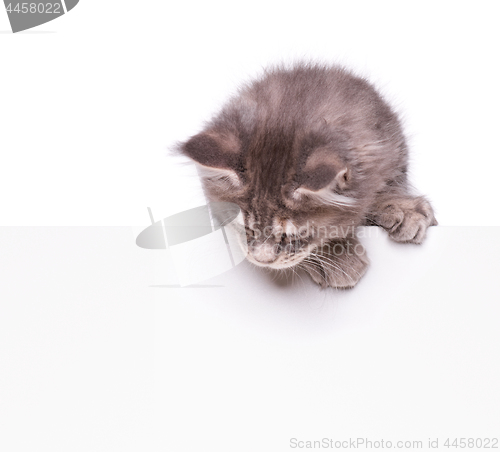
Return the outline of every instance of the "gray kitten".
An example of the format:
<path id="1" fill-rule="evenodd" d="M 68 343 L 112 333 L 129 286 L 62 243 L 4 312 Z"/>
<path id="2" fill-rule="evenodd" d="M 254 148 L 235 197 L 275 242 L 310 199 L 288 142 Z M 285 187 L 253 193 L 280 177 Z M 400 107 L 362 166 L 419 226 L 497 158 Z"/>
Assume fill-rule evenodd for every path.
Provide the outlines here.
<path id="1" fill-rule="evenodd" d="M 366 270 L 369 261 L 354 232 L 357 226 L 370 224 L 379 225 L 388 231 L 390 237 L 397 242 L 422 243 L 428 226 L 437 224 L 430 204 L 424 197 L 411 194 L 407 178 L 408 150 L 398 117 L 369 83 L 342 68 L 300 64 L 291 69 L 275 68 L 266 71 L 263 77 L 242 88 L 205 127 L 203 131 L 180 145 L 180 151 L 198 164 L 208 200 L 237 203 L 243 214 L 241 231 L 247 246 L 249 260 L 257 265 L 279 269 L 297 266 L 306 270 L 314 280 L 323 287 L 349 288 L 354 286 Z"/>

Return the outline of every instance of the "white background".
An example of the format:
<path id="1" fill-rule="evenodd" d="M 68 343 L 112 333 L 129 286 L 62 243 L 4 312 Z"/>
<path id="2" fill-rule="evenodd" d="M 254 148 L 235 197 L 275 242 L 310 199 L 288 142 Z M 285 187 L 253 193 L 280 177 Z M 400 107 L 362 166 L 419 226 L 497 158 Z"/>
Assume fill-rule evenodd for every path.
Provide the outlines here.
<path id="1" fill-rule="evenodd" d="M 287 2 L 147 2 L 82 0 L 69 14 L 28 32 L 11 35 L 6 13 L 0 12 L 0 163 L 1 225 L 68 226 L 72 227 L 0 228 L 0 451 L 290 451 L 290 438 L 302 440 L 366 438 L 385 441 L 439 439 L 442 451 L 445 438 L 500 438 L 499 227 L 497 200 L 499 73 L 497 58 L 500 35 L 496 2 Z M 354 291 L 319 290 L 305 276 L 289 282 L 246 264 L 194 288 L 175 288 L 176 280 L 166 253 L 136 248 L 132 228 L 73 227 L 148 224 L 147 206 L 154 206 L 158 217 L 200 205 L 203 201 L 193 169 L 166 155 L 174 143 L 195 133 L 241 81 L 259 73 L 266 64 L 295 59 L 342 63 L 370 78 L 403 116 L 412 151 L 412 179 L 416 187 L 432 199 L 441 226 L 431 229 L 423 247 L 397 245 L 378 229 L 365 242 L 372 265 Z"/>
<path id="2" fill-rule="evenodd" d="M 211 2 L 117 1 L 95 2 L 84 0 L 69 14 L 24 34 L 0 33 L 1 82 L 0 87 L 0 150 L 3 158 L 0 168 L 0 190 L 3 195 L 0 225 L 127 225 L 148 223 L 146 205 L 157 205 L 173 213 L 201 203 L 197 180 L 166 155 L 175 142 L 196 133 L 240 83 L 261 72 L 261 68 L 272 63 L 302 59 L 345 64 L 375 83 L 404 119 L 412 153 L 411 175 L 416 188 L 433 200 L 440 225 L 500 225 L 500 214 L 496 208 L 499 144 L 498 133 L 500 94 L 500 68 L 497 57 L 500 38 L 496 2 L 353 2 L 327 1 Z M 0 30 L 10 30 L 6 13 L 0 12 Z"/>

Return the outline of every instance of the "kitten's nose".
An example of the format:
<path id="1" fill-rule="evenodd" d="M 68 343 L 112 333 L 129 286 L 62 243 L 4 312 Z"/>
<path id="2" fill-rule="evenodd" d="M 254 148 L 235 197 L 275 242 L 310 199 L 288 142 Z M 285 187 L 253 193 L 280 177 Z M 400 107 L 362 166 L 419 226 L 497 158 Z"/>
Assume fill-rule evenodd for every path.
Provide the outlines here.
<path id="1" fill-rule="evenodd" d="M 271 244 L 264 243 L 251 247 L 251 253 L 253 258 L 257 261 L 264 264 L 268 264 L 274 262 L 278 255 L 275 245 Z"/>

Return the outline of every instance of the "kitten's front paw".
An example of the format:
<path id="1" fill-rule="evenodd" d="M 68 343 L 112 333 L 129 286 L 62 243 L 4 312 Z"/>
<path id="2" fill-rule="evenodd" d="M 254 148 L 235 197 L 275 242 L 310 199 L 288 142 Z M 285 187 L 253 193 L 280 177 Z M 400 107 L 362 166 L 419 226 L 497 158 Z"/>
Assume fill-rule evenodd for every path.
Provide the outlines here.
<path id="1" fill-rule="evenodd" d="M 301 265 L 307 272 L 315 282 L 323 288 L 331 287 L 341 289 L 348 289 L 354 287 L 365 273 L 369 263 L 364 247 L 358 242 L 354 240 L 333 242 L 325 245 L 321 251 L 313 254 L 303 261 Z"/>
<path id="2" fill-rule="evenodd" d="M 384 206 L 376 217 L 377 223 L 388 231 L 390 238 L 397 242 L 414 243 L 421 244 L 425 236 L 427 228 L 438 224 L 434 216 L 433 210 L 429 202 L 423 198 L 406 199 L 394 201 Z"/>

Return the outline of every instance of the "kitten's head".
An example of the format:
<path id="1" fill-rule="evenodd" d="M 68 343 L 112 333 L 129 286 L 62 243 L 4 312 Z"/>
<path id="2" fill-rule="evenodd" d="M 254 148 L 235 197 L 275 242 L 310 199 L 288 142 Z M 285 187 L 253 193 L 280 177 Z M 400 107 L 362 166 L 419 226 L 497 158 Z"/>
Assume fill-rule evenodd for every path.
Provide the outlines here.
<path id="1" fill-rule="evenodd" d="M 286 133 L 280 128 L 256 130 L 251 135 L 213 128 L 194 136 L 181 146 L 181 152 L 196 162 L 209 201 L 233 202 L 239 206 L 242 212 L 239 228 L 239 236 L 248 251 L 247 258 L 256 265 L 274 268 L 285 268 L 297 265 L 330 240 L 353 234 L 355 225 L 359 222 L 360 207 L 355 196 L 355 182 L 351 169 L 342 156 L 347 144 L 344 136 L 330 132 Z"/>

